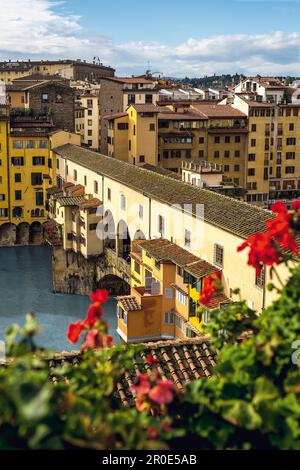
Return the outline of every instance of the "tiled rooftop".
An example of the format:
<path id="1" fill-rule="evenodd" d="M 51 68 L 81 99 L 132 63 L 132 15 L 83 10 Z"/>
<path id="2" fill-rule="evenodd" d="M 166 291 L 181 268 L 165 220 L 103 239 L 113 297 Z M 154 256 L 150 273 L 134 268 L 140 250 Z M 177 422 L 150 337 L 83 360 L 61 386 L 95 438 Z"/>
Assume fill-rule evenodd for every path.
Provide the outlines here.
<path id="1" fill-rule="evenodd" d="M 265 230 L 265 222 L 275 216 L 271 212 L 220 194 L 191 185 L 124 162 L 114 159 L 75 145 L 68 144 L 54 149 L 60 156 L 76 163 L 99 174 L 108 177 L 149 197 L 169 205 L 192 204 L 194 214 L 197 204 L 204 205 L 204 221 L 243 238 L 247 238 L 251 234 Z"/>
<path id="2" fill-rule="evenodd" d="M 157 366 L 158 373 L 160 378 L 173 381 L 178 392 L 183 392 L 187 384 L 195 380 L 210 378 L 213 372 L 213 369 L 216 365 L 216 356 L 209 348 L 206 337 L 187 340 L 180 340 L 151 343 L 144 344 L 141 350 L 136 354 L 130 369 L 121 376 L 116 388 L 115 393 L 116 397 L 127 407 L 131 407 L 135 405 L 135 398 L 131 391 L 131 385 L 134 384 L 137 374 L 150 372 L 151 367 L 146 360 L 149 355 L 158 361 Z M 56 354 L 52 357 L 48 359 L 50 380 L 54 383 L 58 382 L 62 378 L 57 378 L 56 369 L 67 363 L 75 367 L 81 362 L 81 354 L 77 352 Z"/>
<path id="3" fill-rule="evenodd" d="M 219 271 L 219 269 L 214 266 L 190 253 L 190 252 L 167 240 L 163 239 L 154 239 L 152 240 L 145 240 L 135 241 L 135 245 L 141 247 L 145 250 L 157 260 L 160 261 L 170 261 L 177 265 L 185 268 L 185 270 L 196 277 L 201 278 Z"/>
<path id="4" fill-rule="evenodd" d="M 62 207 L 75 206 L 83 200 L 83 196 L 71 196 L 67 197 L 61 197 L 57 199 L 58 204 Z"/>
<path id="5" fill-rule="evenodd" d="M 140 304 L 138 302 L 135 296 L 124 296 L 123 297 L 119 297 L 117 298 L 118 302 L 120 302 L 125 312 L 138 311 L 140 311 L 142 308 Z"/>

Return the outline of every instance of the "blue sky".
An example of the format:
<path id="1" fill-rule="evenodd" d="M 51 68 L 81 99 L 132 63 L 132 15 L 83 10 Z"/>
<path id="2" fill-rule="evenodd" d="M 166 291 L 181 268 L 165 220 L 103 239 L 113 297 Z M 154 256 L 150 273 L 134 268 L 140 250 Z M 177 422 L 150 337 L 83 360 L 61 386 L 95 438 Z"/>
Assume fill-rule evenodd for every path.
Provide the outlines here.
<path id="1" fill-rule="evenodd" d="M 166 75 L 193 76 L 216 73 L 230 73 L 300 75 L 300 0 L 215 0 L 211 1 L 191 0 L 187 2 L 176 0 L 113 0 L 64 0 L 0 0 L 1 13 L 0 18 L 0 59 L 45 58 L 82 58 L 91 60 L 94 55 L 99 56 L 104 63 L 113 65 L 119 74 L 143 73 L 148 66 L 154 71 L 159 71 Z"/>
<path id="2" fill-rule="evenodd" d="M 164 43 L 173 44 L 184 41 L 191 37 L 199 38 L 221 34 L 249 33 L 250 34 L 278 30 L 289 32 L 298 30 L 300 17 L 300 2 L 291 0 L 189 0 L 185 2 L 181 0 L 116 0 L 112 2 L 104 0 L 67 0 L 63 8 L 67 12 L 82 16 L 81 24 L 87 29 L 107 35 L 119 42 L 137 40 L 157 40 Z M 111 5 L 117 5 L 116 10 Z"/>

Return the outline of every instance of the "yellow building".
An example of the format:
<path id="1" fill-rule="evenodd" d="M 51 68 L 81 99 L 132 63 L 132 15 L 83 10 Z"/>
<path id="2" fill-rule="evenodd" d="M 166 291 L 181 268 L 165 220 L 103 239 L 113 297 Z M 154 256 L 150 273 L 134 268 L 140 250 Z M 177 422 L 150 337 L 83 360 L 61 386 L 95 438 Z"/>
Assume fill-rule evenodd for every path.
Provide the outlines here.
<path id="1" fill-rule="evenodd" d="M 277 104 L 273 102 L 263 102 L 257 101 L 251 96 L 246 93 L 234 96 L 233 106 L 245 113 L 248 118 L 248 128 L 249 134 L 246 157 L 246 188 L 248 193 L 245 199 L 249 202 L 270 207 L 275 201 L 280 199 L 289 204 L 300 196 L 299 136 L 300 122 L 300 104 Z"/>
<path id="2" fill-rule="evenodd" d="M 31 118 L 21 118 L 10 121 L 7 108 L 2 108 L 3 112 L 0 118 L 0 210 L 0 239 L 5 237 L 5 230 L 12 226 L 19 228 L 21 224 L 30 225 L 37 223 L 41 225 L 47 220 L 48 216 L 46 205 L 47 190 L 56 182 L 56 171 L 55 158 L 52 151 L 53 148 L 66 143 L 80 144 L 79 136 L 67 132 L 54 129 L 52 124 L 45 119 L 35 120 Z"/>
<path id="3" fill-rule="evenodd" d="M 202 289 L 204 279 L 209 275 L 217 273 L 220 269 L 197 257 L 190 252 L 163 238 L 147 241 L 143 240 L 133 242 L 131 257 L 131 296 L 118 297 L 118 332 L 121 338 L 127 343 L 193 337 L 200 335 L 203 324 L 209 321 L 209 312 L 231 301 L 223 293 L 219 293 L 214 296 L 209 305 L 204 308 L 199 302 L 199 296 Z"/>
<path id="4" fill-rule="evenodd" d="M 150 164 L 180 173 L 183 162 L 198 162 L 204 160 L 223 165 L 224 175 L 237 186 L 245 187 L 245 158 L 248 137 L 247 120 L 245 114 L 231 106 L 218 106 L 214 104 L 181 104 L 167 104 L 164 106 L 156 107 L 152 105 L 131 105 L 127 110 L 127 116 L 123 113 L 106 117 L 109 122 L 108 137 L 108 155 L 121 160 L 137 165 Z"/>

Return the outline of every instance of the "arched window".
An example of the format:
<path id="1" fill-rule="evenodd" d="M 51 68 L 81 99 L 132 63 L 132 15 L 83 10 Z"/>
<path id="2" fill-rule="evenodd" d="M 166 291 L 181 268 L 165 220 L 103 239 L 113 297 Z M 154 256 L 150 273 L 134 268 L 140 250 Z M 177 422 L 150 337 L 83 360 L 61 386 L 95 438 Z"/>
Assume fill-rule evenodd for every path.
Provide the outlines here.
<path id="1" fill-rule="evenodd" d="M 120 197 L 120 206 L 121 210 L 125 211 L 126 209 L 126 198 L 124 194 L 121 194 Z"/>

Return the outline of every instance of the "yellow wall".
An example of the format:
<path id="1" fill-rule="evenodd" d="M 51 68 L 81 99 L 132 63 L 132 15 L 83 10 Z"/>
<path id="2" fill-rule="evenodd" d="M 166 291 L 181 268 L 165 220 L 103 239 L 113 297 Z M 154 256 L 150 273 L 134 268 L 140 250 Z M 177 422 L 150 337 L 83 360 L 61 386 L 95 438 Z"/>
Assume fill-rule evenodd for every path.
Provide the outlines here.
<path id="1" fill-rule="evenodd" d="M 0 196 L 1 194 L 0 205 L 0 224 L 7 222 L 9 219 L 8 209 L 9 205 L 8 174 L 7 159 L 7 140 L 8 122 L 4 117 L 2 120 L 0 116 L 0 162 L 1 160 L 0 169 Z M 5 215 L 4 210 L 7 210 L 7 215 Z M 5 200 L 1 200 L 3 198 Z"/>

